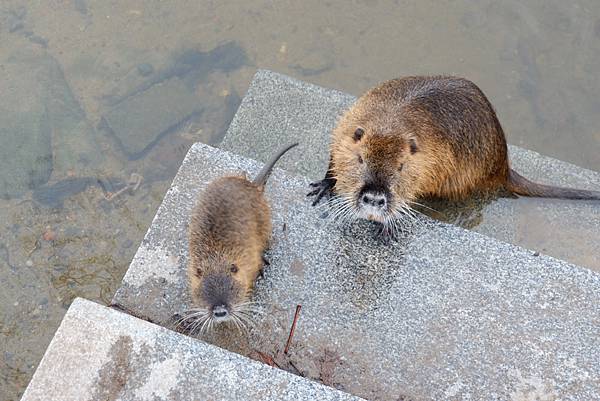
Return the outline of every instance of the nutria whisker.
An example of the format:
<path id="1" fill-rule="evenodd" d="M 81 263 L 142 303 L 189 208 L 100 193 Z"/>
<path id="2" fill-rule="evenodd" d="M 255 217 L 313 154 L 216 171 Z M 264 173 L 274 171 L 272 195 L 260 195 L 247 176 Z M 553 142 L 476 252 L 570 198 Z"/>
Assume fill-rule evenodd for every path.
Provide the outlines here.
<path id="1" fill-rule="evenodd" d="M 208 315 L 205 315 L 200 318 L 196 319 L 196 323 L 192 326 L 191 333 L 194 334 L 198 333 L 199 328 L 200 330 L 211 318 L 211 314 L 206 314 Z"/>
<path id="2" fill-rule="evenodd" d="M 441 213 L 441 212 L 424 204 L 414 201 L 408 201 L 406 202 L 412 205 L 416 205 L 419 206 L 436 213 Z"/>
<path id="3" fill-rule="evenodd" d="M 202 325 L 199 333 L 200 335 L 204 335 L 206 333 L 211 331 L 213 324 L 214 319 L 211 314 Z"/>
<path id="4" fill-rule="evenodd" d="M 233 313 L 231 315 L 231 321 L 241 334 L 247 332 L 246 327 L 243 327 L 241 322 L 237 315 Z"/>
<path id="5" fill-rule="evenodd" d="M 235 312 L 231 315 L 234 316 L 243 326 L 247 333 L 249 330 L 248 326 L 249 326 L 255 329 L 256 325 L 250 317 L 242 313 L 235 313 Z"/>
<path id="6" fill-rule="evenodd" d="M 343 225 L 349 221 L 356 220 L 357 214 L 356 208 L 353 203 L 354 203 L 353 199 L 346 197 L 338 197 L 338 201 L 332 205 L 334 209 L 331 216 L 332 220 L 339 220 Z"/>
<path id="7" fill-rule="evenodd" d="M 241 307 L 237 306 L 232 309 L 232 313 L 236 313 L 238 316 L 242 316 L 245 318 L 252 320 L 255 316 L 255 315 L 262 316 L 263 313 L 264 315 L 264 311 L 260 310 L 250 309 L 243 307 L 239 308 Z"/>
<path id="8" fill-rule="evenodd" d="M 178 328 L 186 322 L 191 321 L 195 321 L 198 316 L 202 316 L 207 314 L 208 312 L 207 310 L 203 309 L 191 309 L 193 310 L 188 310 L 183 312 L 181 317 L 174 323 L 175 328 Z"/>
<path id="9" fill-rule="evenodd" d="M 244 307 L 238 307 L 236 306 L 235 310 L 242 313 L 246 313 L 251 315 L 253 314 L 260 315 L 264 315 L 264 310 L 256 308 Z"/>
<path id="10" fill-rule="evenodd" d="M 246 301 L 248 302 L 244 302 L 236 304 L 236 307 L 241 308 L 239 307 L 251 306 L 255 306 L 260 307 L 264 305 L 263 303 L 256 301 Z"/>

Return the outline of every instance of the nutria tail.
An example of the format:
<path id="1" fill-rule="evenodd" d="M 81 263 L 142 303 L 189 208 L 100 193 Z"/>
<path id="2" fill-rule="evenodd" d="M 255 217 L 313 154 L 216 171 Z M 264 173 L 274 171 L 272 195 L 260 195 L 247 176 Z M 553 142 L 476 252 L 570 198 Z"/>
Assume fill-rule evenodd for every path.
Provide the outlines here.
<path id="1" fill-rule="evenodd" d="M 600 191 L 591 191 L 560 187 L 556 187 L 532 182 L 511 169 L 510 168 L 506 189 L 512 193 L 524 196 L 552 198 L 572 199 L 595 200 L 600 200 Z"/>
<path id="2" fill-rule="evenodd" d="M 294 147 L 298 145 L 298 143 L 295 143 L 288 145 L 283 148 L 272 157 L 264 166 L 253 181 L 254 184 L 260 187 L 264 186 L 276 162 L 289 150 Z"/>

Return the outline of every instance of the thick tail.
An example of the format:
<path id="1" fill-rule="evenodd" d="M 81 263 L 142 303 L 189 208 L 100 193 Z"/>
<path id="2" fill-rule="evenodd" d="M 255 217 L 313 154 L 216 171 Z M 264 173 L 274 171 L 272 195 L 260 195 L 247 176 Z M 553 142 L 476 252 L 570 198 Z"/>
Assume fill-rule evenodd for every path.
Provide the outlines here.
<path id="1" fill-rule="evenodd" d="M 261 187 L 264 186 L 271 173 L 272 170 L 277 161 L 289 150 L 294 147 L 298 145 L 298 143 L 295 143 L 288 145 L 283 148 L 272 157 L 264 166 L 253 181 L 254 184 Z"/>
<path id="2" fill-rule="evenodd" d="M 548 185 L 540 184 L 530 181 L 510 168 L 506 189 L 511 192 L 518 195 L 534 197 L 556 198 L 569 199 L 594 200 L 600 200 L 600 191 L 591 191 L 560 187 L 556 187 Z"/>

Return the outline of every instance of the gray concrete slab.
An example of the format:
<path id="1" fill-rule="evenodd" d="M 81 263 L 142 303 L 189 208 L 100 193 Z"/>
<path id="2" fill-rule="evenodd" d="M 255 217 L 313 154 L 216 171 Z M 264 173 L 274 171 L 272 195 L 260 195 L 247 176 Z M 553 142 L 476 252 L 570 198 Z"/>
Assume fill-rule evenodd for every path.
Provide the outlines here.
<path id="1" fill-rule="evenodd" d="M 276 144 L 296 140 L 300 141 L 299 151 L 285 159 L 280 166 L 288 171 L 315 179 L 321 179 L 327 166 L 329 136 L 338 116 L 356 99 L 352 96 L 333 90 L 323 88 L 265 70 L 259 70 L 256 75 L 220 147 L 259 161 L 266 161 Z M 459 205 L 437 203 L 432 206 L 441 212 L 431 215 L 441 220 L 455 223 L 501 240 L 554 256 L 600 272 L 600 202 L 590 202 L 521 198 L 517 199 L 501 199 L 491 202 L 476 200 Z M 550 184 L 600 190 L 600 173 L 588 170 L 514 146 L 509 146 L 510 156 L 515 169 L 531 179 Z"/>
<path id="2" fill-rule="evenodd" d="M 23 396 L 22 401 L 55 401 L 171 400 L 237 400 L 242 401 L 265 400 L 359 400 L 358 398 L 243 357 L 83 299 L 76 299 L 67 313 Z"/>
<path id="3" fill-rule="evenodd" d="M 265 313 L 256 319 L 256 327 L 248 336 L 224 327 L 202 339 L 233 351 L 259 359 L 258 354 L 273 356 L 281 367 L 368 399 L 459 400 L 479 399 L 516 400 L 534 399 L 589 400 L 600 394 L 600 307 L 600 276 L 594 272 L 463 229 L 426 218 L 400 238 L 397 244 L 385 245 L 373 239 L 372 225 L 363 222 L 344 227 L 320 217 L 324 209 L 311 208 L 305 196 L 308 180 L 275 169 L 265 191 L 273 207 L 273 238 L 264 277 L 256 285 L 255 300 L 263 305 Z M 185 276 L 187 256 L 186 230 L 190 211 L 200 190 L 211 180 L 223 174 L 243 170 L 255 174 L 260 166 L 256 162 L 197 143 L 191 148 L 112 302 L 136 315 L 168 326 L 171 315 L 189 307 Z M 281 355 L 296 305 L 303 305 L 289 356 Z"/>

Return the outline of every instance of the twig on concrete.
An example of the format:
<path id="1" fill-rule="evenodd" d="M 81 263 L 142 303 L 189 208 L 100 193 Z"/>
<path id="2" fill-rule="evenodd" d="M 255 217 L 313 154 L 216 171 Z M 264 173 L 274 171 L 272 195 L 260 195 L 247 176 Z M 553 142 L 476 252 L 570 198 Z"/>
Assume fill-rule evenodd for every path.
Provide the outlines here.
<path id="1" fill-rule="evenodd" d="M 284 350 L 284 354 L 288 354 L 289 349 L 294 333 L 296 325 L 299 315 L 301 309 L 301 305 L 297 305 L 292 325 L 290 331 L 288 339 Z"/>
<path id="2" fill-rule="evenodd" d="M 255 349 L 253 351 L 259 356 L 263 363 L 264 363 L 272 367 L 276 367 L 280 369 L 282 369 L 280 365 L 270 356 L 262 352 Z"/>

